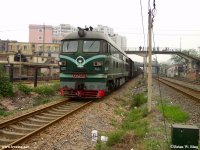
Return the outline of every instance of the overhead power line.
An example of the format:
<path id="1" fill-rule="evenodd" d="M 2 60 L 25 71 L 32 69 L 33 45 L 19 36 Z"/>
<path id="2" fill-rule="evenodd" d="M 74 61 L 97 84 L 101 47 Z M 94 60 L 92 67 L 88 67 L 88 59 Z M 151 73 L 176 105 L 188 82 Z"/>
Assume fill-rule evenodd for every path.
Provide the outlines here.
<path id="1" fill-rule="evenodd" d="M 142 4 L 141 0 L 140 0 L 140 4 L 141 12 L 142 24 L 143 30 L 144 42 L 144 46 L 142 47 L 146 47 L 145 41 L 146 41 L 144 28 L 144 24 L 143 17 L 144 19 L 143 15 L 143 11 Z"/>

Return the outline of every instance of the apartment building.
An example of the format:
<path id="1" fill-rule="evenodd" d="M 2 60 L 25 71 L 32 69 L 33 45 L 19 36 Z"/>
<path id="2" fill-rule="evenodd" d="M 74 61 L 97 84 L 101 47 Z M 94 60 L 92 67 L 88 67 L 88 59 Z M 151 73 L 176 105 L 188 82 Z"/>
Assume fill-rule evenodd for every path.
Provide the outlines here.
<path id="1" fill-rule="evenodd" d="M 9 40 L 1 40 L 0 38 L 0 53 L 4 52 L 8 52 L 9 48 L 8 50 L 8 44 L 11 42 L 18 42 L 16 41 L 15 41 L 11 40 L 13 41 Z"/>
<path id="2" fill-rule="evenodd" d="M 122 36 L 114 33 L 114 29 L 110 27 L 101 25 L 97 25 L 97 27 L 94 27 L 94 31 L 101 32 L 108 35 L 123 51 L 125 51 L 127 47 L 127 41 L 125 36 Z"/>
<path id="3" fill-rule="evenodd" d="M 52 37 L 53 27 L 50 25 L 38 25 L 30 24 L 29 27 L 29 42 L 32 43 L 52 43 Z"/>
<path id="4" fill-rule="evenodd" d="M 61 40 L 68 34 L 72 32 L 78 31 L 76 30 L 78 29 L 73 26 L 69 24 L 61 24 L 57 26 L 53 26 L 53 30 L 52 37 L 53 38 L 52 41 L 54 43 L 60 43 Z"/>
<path id="5" fill-rule="evenodd" d="M 78 31 L 76 30 L 78 29 L 74 27 L 69 24 L 61 24 L 57 26 L 45 25 L 36 25 L 30 24 L 29 27 L 29 42 L 32 43 L 60 43 L 63 38 L 68 34 L 72 32 Z"/>
<path id="6" fill-rule="evenodd" d="M 114 34 L 114 29 L 110 27 L 101 25 L 97 25 L 97 27 L 93 27 L 95 28 L 92 30 L 99 32 L 101 32 L 110 36 L 113 36 Z"/>
<path id="7" fill-rule="evenodd" d="M 46 54 L 50 54 L 57 53 L 58 55 L 60 48 L 60 44 L 54 43 L 37 43 L 21 42 L 9 42 L 8 45 L 8 51 L 11 52 L 17 53 L 20 50 L 22 54 L 27 55 L 42 55 L 44 56 Z"/>
<path id="8" fill-rule="evenodd" d="M 45 25 L 29 25 L 29 42 L 32 43 L 61 43 L 61 40 L 68 34 L 72 32 L 78 31 L 79 30 L 75 27 L 69 24 L 61 24 L 57 26 Z M 110 27 L 101 25 L 97 25 L 97 27 L 94 27 L 93 31 L 101 32 L 110 36 L 113 41 L 123 50 L 126 50 L 127 46 L 127 42 L 126 37 L 119 35 L 114 33 L 114 29 Z"/>

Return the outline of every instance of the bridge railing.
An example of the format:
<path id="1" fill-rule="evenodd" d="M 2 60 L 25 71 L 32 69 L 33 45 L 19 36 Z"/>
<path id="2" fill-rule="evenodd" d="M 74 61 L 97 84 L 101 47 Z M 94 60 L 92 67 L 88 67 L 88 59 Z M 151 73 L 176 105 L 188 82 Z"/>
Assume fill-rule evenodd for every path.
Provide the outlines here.
<path id="1" fill-rule="evenodd" d="M 180 48 L 170 47 L 154 47 L 153 46 L 152 51 L 172 51 L 179 52 L 182 50 Z M 148 47 L 127 47 L 125 51 L 147 51 L 148 49 Z"/>

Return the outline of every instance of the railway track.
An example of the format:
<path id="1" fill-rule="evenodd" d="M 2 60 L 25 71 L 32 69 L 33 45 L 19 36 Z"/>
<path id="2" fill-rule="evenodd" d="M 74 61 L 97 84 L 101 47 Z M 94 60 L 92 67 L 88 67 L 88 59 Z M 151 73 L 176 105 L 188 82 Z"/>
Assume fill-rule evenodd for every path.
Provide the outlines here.
<path id="1" fill-rule="evenodd" d="M 185 79 L 187 78 L 173 77 L 163 77 L 161 78 L 166 78 L 174 80 L 181 81 L 187 83 L 196 85 L 200 85 L 200 81 L 191 80 Z"/>
<path id="2" fill-rule="evenodd" d="M 44 108 L 24 115 L 22 116 L 17 117 L 4 122 L 0 123 L 0 149 L 11 149 L 15 147 L 19 146 L 20 143 L 24 142 L 30 138 L 31 137 L 40 132 L 54 123 L 55 123 L 67 116 L 84 107 L 88 105 L 93 102 L 92 100 L 88 101 L 73 101 L 67 100 L 69 101 L 64 100 L 66 101 L 61 101 L 57 103 Z"/>
<path id="3" fill-rule="evenodd" d="M 165 84 L 171 87 L 180 92 L 181 92 L 186 95 L 192 98 L 193 99 L 198 100 L 200 103 L 200 90 L 196 89 L 183 85 L 177 83 L 166 79 L 160 78 L 158 79 L 157 77 L 156 79 Z"/>

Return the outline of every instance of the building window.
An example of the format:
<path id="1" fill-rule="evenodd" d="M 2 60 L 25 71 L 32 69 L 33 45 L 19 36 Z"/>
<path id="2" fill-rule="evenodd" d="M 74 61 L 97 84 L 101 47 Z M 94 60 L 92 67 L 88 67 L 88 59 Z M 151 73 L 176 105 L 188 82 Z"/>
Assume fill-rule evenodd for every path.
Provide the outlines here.
<path id="1" fill-rule="evenodd" d="M 16 45 L 16 50 L 19 50 L 19 45 Z"/>
<path id="2" fill-rule="evenodd" d="M 38 39 L 41 40 L 44 38 L 41 36 L 39 36 Z"/>
<path id="3" fill-rule="evenodd" d="M 27 50 L 28 48 L 28 46 L 24 45 L 24 50 Z"/>
<path id="4" fill-rule="evenodd" d="M 44 31 L 41 29 L 37 30 L 41 33 Z"/>

